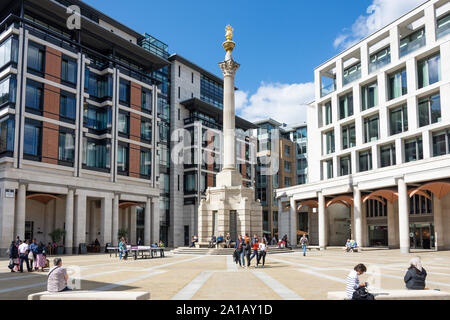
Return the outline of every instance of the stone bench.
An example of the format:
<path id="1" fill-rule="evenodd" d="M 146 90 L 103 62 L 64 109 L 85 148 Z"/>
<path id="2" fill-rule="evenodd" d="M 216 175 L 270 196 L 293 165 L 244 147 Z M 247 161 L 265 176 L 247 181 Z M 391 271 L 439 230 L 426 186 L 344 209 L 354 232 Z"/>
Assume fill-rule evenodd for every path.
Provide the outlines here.
<path id="1" fill-rule="evenodd" d="M 55 293 L 51 293 L 47 291 L 45 291 L 29 295 L 27 300 L 150 300 L 150 293 L 146 292 L 124 291 L 106 291 L 84 290 L 75 290 L 73 291 L 68 291 Z"/>
<path id="2" fill-rule="evenodd" d="M 375 300 L 450 300 L 450 292 L 439 291 L 435 290 L 405 290 L 407 289 L 399 290 L 385 290 L 381 289 L 377 290 L 368 290 L 375 296 Z M 328 292 L 328 300 L 349 300 L 346 295 L 346 291 L 337 291 L 333 292 Z"/>

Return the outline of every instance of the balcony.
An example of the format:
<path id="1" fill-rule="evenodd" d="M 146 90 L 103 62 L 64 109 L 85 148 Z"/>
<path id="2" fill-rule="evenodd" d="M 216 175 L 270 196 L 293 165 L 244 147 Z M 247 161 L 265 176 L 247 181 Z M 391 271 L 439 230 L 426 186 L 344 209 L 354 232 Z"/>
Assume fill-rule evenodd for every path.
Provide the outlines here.
<path id="1" fill-rule="evenodd" d="M 360 78 L 361 78 L 361 63 L 359 63 L 357 64 L 352 66 L 344 70 L 343 77 L 343 84 L 344 86 Z"/>
<path id="2" fill-rule="evenodd" d="M 322 86 L 321 91 L 321 97 L 323 97 L 335 91 L 336 89 L 336 84 L 333 80 L 333 82 L 325 86 Z"/>
<path id="3" fill-rule="evenodd" d="M 425 29 L 421 28 L 423 29 L 417 31 L 406 37 L 400 40 L 400 57 L 402 57 L 414 51 L 419 49 L 424 46 L 425 46 L 426 40 L 425 33 Z"/>

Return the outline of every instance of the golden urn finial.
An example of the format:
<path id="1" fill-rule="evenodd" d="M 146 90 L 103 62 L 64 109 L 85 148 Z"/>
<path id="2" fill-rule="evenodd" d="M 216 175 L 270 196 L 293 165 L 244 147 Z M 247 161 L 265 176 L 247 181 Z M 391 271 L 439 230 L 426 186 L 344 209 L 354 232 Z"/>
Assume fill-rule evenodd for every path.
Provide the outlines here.
<path id="1" fill-rule="evenodd" d="M 226 33 L 225 36 L 226 40 L 223 44 L 223 46 L 226 52 L 227 52 L 225 60 L 227 60 L 231 59 L 231 53 L 233 50 L 236 44 L 232 40 L 233 36 L 233 33 L 234 29 L 230 26 L 232 25 L 227 25 L 225 31 L 226 29 Z"/>

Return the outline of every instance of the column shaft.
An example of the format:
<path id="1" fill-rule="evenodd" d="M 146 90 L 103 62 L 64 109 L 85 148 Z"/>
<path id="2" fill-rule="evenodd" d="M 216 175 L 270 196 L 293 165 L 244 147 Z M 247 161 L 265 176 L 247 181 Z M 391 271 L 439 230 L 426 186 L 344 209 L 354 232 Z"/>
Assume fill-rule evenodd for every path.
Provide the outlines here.
<path id="1" fill-rule="evenodd" d="M 325 199 L 321 191 L 318 194 L 318 215 L 319 235 L 319 244 L 320 250 L 324 250 L 326 247 L 326 216 Z"/>
<path id="2" fill-rule="evenodd" d="M 403 177 L 398 180 L 398 196 L 399 218 L 399 225 L 400 247 L 400 253 L 409 253 L 410 247 L 410 241 L 409 234 L 410 230 L 409 225 L 409 212 L 408 207 L 409 201 L 407 191 L 407 187 Z"/>
<path id="3" fill-rule="evenodd" d="M 115 193 L 113 201 L 112 216 L 112 242 L 114 246 L 118 246 L 118 240 L 119 220 L 119 195 Z"/>
<path id="4" fill-rule="evenodd" d="M 293 197 L 290 197 L 290 210 L 289 215 L 290 213 L 289 229 L 288 238 L 291 243 L 291 246 L 296 246 L 297 244 L 297 213 L 296 202 Z"/>
<path id="5" fill-rule="evenodd" d="M 157 198 L 152 198 L 152 230 L 152 242 L 159 242 L 160 238 L 160 216 L 159 203 L 159 199 Z"/>
<path id="6" fill-rule="evenodd" d="M 20 236 L 20 239 L 24 240 L 25 234 L 25 230 L 26 208 L 26 185 L 24 184 L 19 184 L 19 187 L 17 197 L 17 205 L 16 203 L 17 208 L 15 220 L 15 236 Z"/>
<path id="7" fill-rule="evenodd" d="M 151 243 L 151 229 L 152 225 L 151 216 L 151 204 L 152 206 L 151 198 L 147 198 L 147 200 L 145 208 L 144 227 L 144 245 L 149 246 Z"/>
<path id="8" fill-rule="evenodd" d="M 66 202 L 65 223 L 65 246 L 66 254 L 71 254 L 73 251 L 73 232 L 74 228 L 73 224 L 74 216 L 73 218 L 74 204 L 74 191 L 70 189 L 69 188 L 66 198 Z"/>
<path id="9" fill-rule="evenodd" d="M 130 232 L 129 243 L 132 244 L 136 244 L 137 242 L 136 222 L 137 216 L 137 208 L 136 206 L 132 206 L 131 208 L 130 206 Z"/>
<path id="10" fill-rule="evenodd" d="M 75 196 L 76 206 L 76 210 L 74 222 L 75 227 L 74 230 L 74 246 L 75 252 L 79 253 L 79 243 L 86 243 L 86 204 L 87 198 L 85 194 L 79 194 Z"/>
<path id="11" fill-rule="evenodd" d="M 443 215 L 442 202 L 437 196 L 433 195 L 433 204 L 432 209 L 433 207 L 434 223 L 434 229 L 435 233 L 434 235 L 435 247 L 436 251 L 441 250 L 443 250 L 445 245 L 444 232 L 444 226 Z"/>
<path id="12" fill-rule="evenodd" d="M 355 239 L 358 245 L 358 246 L 362 246 L 362 218 L 361 213 L 362 215 L 361 208 L 361 193 L 358 187 L 354 185 L 354 205 L 353 209 L 354 215 L 353 213 L 354 219 L 354 229 Z"/>
<path id="13" fill-rule="evenodd" d="M 99 240 L 102 246 L 104 246 L 108 243 L 112 243 L 112 237 L 111 233 L 112 229 L 111 227 L 112 221 L 112 200 L 110 197 L 106 197 L 101 199 L 101 227 L 100 225 L 101 238 Z"/>

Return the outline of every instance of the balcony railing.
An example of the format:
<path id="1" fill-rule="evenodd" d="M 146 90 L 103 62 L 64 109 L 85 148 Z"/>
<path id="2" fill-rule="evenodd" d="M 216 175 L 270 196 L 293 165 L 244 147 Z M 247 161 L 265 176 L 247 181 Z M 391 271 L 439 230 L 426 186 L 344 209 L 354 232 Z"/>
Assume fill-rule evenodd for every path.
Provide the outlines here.
<path id="1" fill-rule="evenodd" d="M 335 82 L 334 82 L 330 84 L 325 86 L 322 86 L 321 91 L 321 97 L 323 97 L 335 91 L 336 90 L 336 86 Z"/>
<path id="2" fill-rule="evenodd" d="M 424 30 L 421 30 L 420 32 L 411 36 L 406 37 L 406 38 L 401 40 L 400 43 L 400 57 L 402 57 L 424 46 L 425 46 L 426 41 L 425 34 Z"/>

